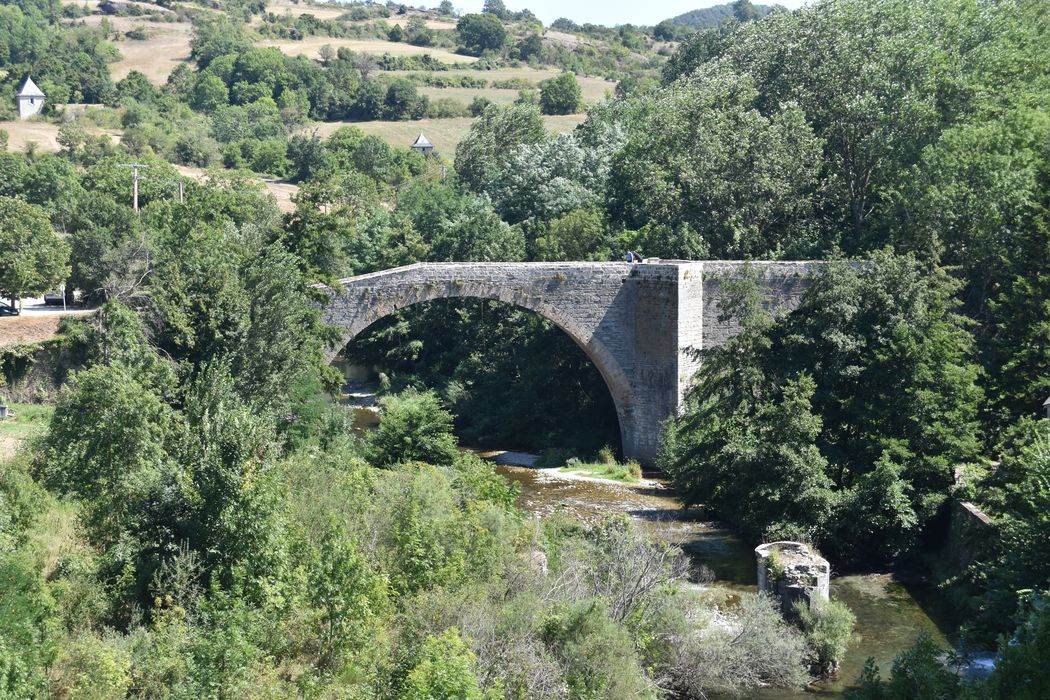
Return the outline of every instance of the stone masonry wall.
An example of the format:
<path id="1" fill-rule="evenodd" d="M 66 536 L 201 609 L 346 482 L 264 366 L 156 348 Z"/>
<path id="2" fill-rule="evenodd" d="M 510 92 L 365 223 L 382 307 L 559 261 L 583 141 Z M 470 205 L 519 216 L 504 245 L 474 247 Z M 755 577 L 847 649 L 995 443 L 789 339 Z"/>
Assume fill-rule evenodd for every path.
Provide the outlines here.
<path id="1" fill-rule="evenodd" d="M 624 454 L 648 465 L 656 459 L 661 422 L 680 408 L 688 385 L 700 363 L 699 350 L 718 346 L 740 329 L 718 320 L 719 281 L 722 275 L 737 273 L 743 262 L 687 262 L 655 260 L 640 264 L 616 263 L 422 263 L 341 280 L 339 288 L 328 290 L 332 301 L 325 309 L 325 321 L 345 328 L 344 341 L 348 341 L 380 319 L 410 305 L 441 298 L 469 297 L 498 300 L 540 313 L 568 334 L 592 360 L 606 381 L 618 413 Z M 770 306 L 794 308 L 805 285 L 805 278 L 819 263 L 750 263 L 759 268 Z"/>

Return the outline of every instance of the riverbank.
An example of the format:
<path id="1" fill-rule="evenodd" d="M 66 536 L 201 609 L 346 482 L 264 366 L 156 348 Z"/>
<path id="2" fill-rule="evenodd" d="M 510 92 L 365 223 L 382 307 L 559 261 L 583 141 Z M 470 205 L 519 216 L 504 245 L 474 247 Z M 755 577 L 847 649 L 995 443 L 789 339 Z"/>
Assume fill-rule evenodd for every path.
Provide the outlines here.
<path id="1" fill-rule="evenodd" d="M 539 455 L 525 452 L 496 450 L 475 450 L 476 454 L 484 459 L 491 461 L 498 465 L 525 468 L 532 470 L 543 478 L 593 482 L 622 487 L 646 489 L 659 488 L 666 488 L 666 484 L 660 480 L 642 477 L 632 481 L 596 476 L 593 470 L 588 469 L 589 465 L 581 465 L 578 469 L 570 466 L 549 468 L 536 466 Z"/>

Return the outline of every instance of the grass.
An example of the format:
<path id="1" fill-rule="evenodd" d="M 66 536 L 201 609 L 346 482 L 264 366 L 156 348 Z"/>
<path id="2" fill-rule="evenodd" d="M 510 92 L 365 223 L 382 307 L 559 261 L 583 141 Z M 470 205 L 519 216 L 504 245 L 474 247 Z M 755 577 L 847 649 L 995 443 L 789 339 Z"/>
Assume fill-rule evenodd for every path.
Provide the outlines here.
<path id="1" fill-rule="evenodd" d="M 474 119 L 470 116 L 440 119 L 428 119 L 409 121 L 324 122 L 314 125 L 319 135 L 326 137 L 341 126 L 348 125 L 356 126 L 368 134 L 375 135 L 394 146 L 409 146 L 422 131 L 435 146 L 436 150 L 446 157 L 451 158 L 454 154 L 456 145 L 465 138 Z M 567 133 L 584 121 L 586 114 L 571 115 L 543 116 L 543 122 L 550 133 Z"/>
<path id="2" fill-rule="evenodd" d="M 0 421 L 0 464 L 13 457 L 19 452 L 23 442 L 27 439 L 43 432 L 46 428 L 53 412 L 53 406 L 25 404 L 6 404 L 16 413 L 16 417 Z"/>
<path id="3" fill-rule="evenodd" d="M 22 440 L 43 431 L 49 422 L 54 410 L 54 406 L 35 404 L 5 404 L 17 414 L 14 419 L 8 419 L 0 421 L 0 437 L 13 438 L 17 440 Z"/>
<path id="4" fill-rule="evenodd" d="M 624 483 L 638 483 L 642 476 L 640 467 L 637 462 L 632 461 L 627 464 L 589 463 L 575 462 L 559 468 L 559 472 L 575 474 L 596 478 L 607 479 Z"/>

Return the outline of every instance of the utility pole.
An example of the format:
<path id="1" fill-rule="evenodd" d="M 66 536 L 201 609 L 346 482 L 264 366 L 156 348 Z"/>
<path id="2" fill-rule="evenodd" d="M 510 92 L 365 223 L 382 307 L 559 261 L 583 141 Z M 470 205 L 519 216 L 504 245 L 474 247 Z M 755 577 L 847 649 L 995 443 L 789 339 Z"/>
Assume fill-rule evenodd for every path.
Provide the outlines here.
<path id="1" fill-rule="evenodd" d="M 132 169 L 133 173 L 133 208 L 137 215 L 139 213 L 138 196 L 139 189 L 140 169 L 148 169 L 148 165 L 136 164 L 123 164 L 122 167 L 128 167 Z"/>

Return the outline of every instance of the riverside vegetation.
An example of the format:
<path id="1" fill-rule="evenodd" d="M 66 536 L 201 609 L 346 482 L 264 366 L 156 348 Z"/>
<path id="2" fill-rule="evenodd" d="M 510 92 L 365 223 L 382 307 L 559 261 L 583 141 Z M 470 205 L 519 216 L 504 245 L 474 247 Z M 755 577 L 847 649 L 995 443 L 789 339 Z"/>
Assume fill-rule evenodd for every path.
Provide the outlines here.
<path id="1" fill-rule="evenodd" d="M 563 449 L 585 459 L 617 439 L 616 417 L 601 377 L 563 333 L 533 314 L 492 302 L 466 300 L 413 307 L 377 323 L 346 354 L 383 372 L 386 421 L 364 442 L 351 438 L 346 412 L 329 402 L 338 380 L 322 359 L 335 334 L 318 323 L 311 283 L 422 260 L 611 260 L 627 249 L 669 258 L 825 258 L 837 260 L 789 316 L 769 317 L 747 278 L 735 282 L 722 312 L 741 318 L 745 332 L 707 358 L 686 412 L 667 426 L 661 463 L 681 495 L 751 538 L 804 537 L 842 569 L 904 567 L 927 570 L 956 608 L 968 641 L 999 647 L 999 664 L 989 680 L 961 682 L 926 638 L 886 669 L 868 668 L 858 683 L 860 698 L 1041 697 L 1047 695 L 1050 435 L 1037 415 L 1050 383 L 1050 7 L 1035 0 L 834 0 L 690 33 L 667 58 L 637 66 L 628 46 L 646 31 L 560 26 L 622 45 L 625 52 L 543 45 L 538 60 L 583 73 L 582 62 L 620 81 L 615 97 L 593 107 L 572 134 L 548 135 L 537 98 L 506 106 L 481 104 L 452 162 L 424 158 L 346 125 L 327 137 L 295 131 L 306 119 L 354 116 L 362 104 L 417 117 L 420 103 L 402 83 L 365 79 L 376 68 L 351 53 L 294 58 L 252 45 L 263 4 L 224 3 L 197 18 L 192 58 L 159 87 L 135 73 L 113 85 L 106 67 L 114 56 L 106 28 L 62 27 L 58 3 L 28 1 L 0 7 L 0 57 L 8 90 L 29 69 L 54 99 L 104 100 L 125 131 L 120 145 L 65 123 L 60 154 L 0 153 L 2 218 L 0 291 L 21 293 L 65 278 L 101 309 L 90 321 L 68 324 L 57 342 L 75 373 L 57 395 L 48 427 L 0 470 L 0 688 L 10 696 L 596 697 L 696 696 L 771 685 L 798 686 L 842 653 L 846 617 L 833 611 L 789 629 L 765 600 L 748 598 L 727 622 L 690 588 L 684 559 L 613 518 L 592 529 L 556 519 L 531 524 L 514 506 L 514 492 L 489 466 L 458 452 L 453 431 L 471 444 Z M 933 558 L 951 498 L 973 499 L 991 516 L 998 535 L 967 570 L 950 572 Z M 298 180 L 294 211 L 282 214 L 248 177 L 231 169 L 202 182 L 184 180 L 168 161 L 242 166 Z M 463 46 L 497 69 L 519 60 L 524 18 L 493 2 L 488 13 L 507 34 L 500 48 Z M 129 160 L 148 163 L 137 216 L 129 202 Z M 26 355 L 3 353 L 5 381 L 26 377 Z M 465 36 L 499 36 L 490 18 Z M 390 58 L 387 68 L 442 71 Z M 567 78 L 550 94 L 576 96 Z"/>

